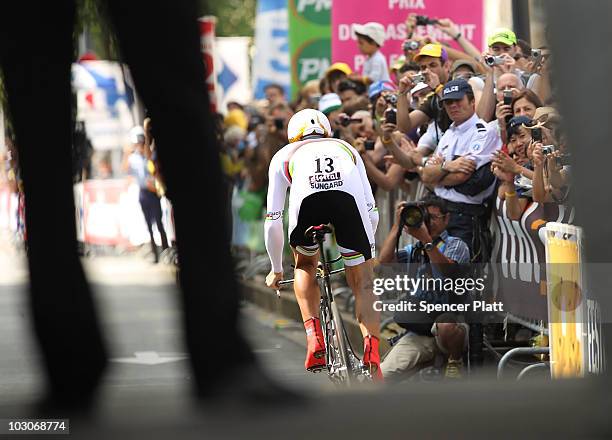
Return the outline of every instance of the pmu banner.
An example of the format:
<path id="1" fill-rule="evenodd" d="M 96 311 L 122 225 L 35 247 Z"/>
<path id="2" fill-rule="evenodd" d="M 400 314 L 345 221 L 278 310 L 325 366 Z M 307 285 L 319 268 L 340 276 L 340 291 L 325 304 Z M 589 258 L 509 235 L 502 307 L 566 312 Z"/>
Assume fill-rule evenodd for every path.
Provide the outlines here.
<path id="1" fill-rule="evenodd" d="M 466 0 L 458 2 L 450 2 L 446 0 L 378 0 L 361 4 L 352 0 L 333 0 L 332 17 L 332 62 L 347 62 L 356 72 L 360 72 L 367 57 L 359 52 L 353 25 L 369 22 L 378 22 L 385 27 L 385 43 L 381 50 L 390 65 L 402 54 L 401 44 L 407 37 L 405 21 L 409 13 L 414 13 L 432 18 L 450 18 L 459 28 L 465 38 L 469 40 L 478 48 L 482 48 L 484 24 L 484 9 L 483 0 Z M 449 43 L 453 46 L 457 47 L 452 38 L 444 34 L 433 25 L 417 26 L 413 35 L 422 36 L 429 35 L 434 37 L 437 41 Z"/>
<path id="2" fill-rule="evenodd" d="M 216 80 L 214 60 L 215 54 L 215 35 L 216 17 L 212 16 L 204 16 L 199 19 L 201 42 L 201 48 L 203 59 L 205 66 L 205 81 L 209 96 L 212 113 L 217 111 L 216 86 Z"/>
<path id="3" fill-rule="evenodd" d="M 549 317 L 549 336 L 551 355 L 551 373 L 553 378 L 581 377 L 588 373 L 600 373 L 603 369 L 604 360 L 601 336 L 601 316 L 598 304 L 588 292 L 582 255 L 583 243 L 583 232 L 581 228 L 561 223 L 548 223 L 546 227 L 547 293 Z"/>
<path id="4" fill-rule="evenodd" d="M 291 55 L 291 97 L 295 98 L 299 90 L 307 81 L 322 78 L 330 64 L 331 54 L 331 14 L 332 0 L 288 0 L 289 6 L 289 48 Z"/>
<path id="5" fill-rule="evenodd" d="M 255 27 L 255 42 L 256 52 L 253 63 L 253 87 L 255 100 L 265 98 L 264 89 L 267 85 L 273 83 L 281 85 L 285 90 L 285 94 L 289 97 L 290 81 L 288 27 L 287 0 L 259 0 L 258 3 Z"/>

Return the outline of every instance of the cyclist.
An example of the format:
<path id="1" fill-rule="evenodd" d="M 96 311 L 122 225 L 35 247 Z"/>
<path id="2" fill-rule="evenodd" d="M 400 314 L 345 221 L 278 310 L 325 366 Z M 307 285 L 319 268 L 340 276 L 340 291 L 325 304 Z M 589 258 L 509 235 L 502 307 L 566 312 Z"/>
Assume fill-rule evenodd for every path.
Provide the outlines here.
<path id="1" fill-rule="evenodd" d="M 289 240 L 295 261 L 294 289 L 305 327 L 308 346 L 305 367 L 309 371 L 321 370 L 325 365 L 325 351 L 319 314 L 320 295 L 316 279 L 316 271 L 319 259 L 318 245 L 304 234 L 310 226 L 330 223 L 334 226 L 337 243 L 344 262 L 347 280 L 355 296 L 356 314 L 364 340 L 364 364 L 376 379 L 381 379 L 379 347 L 379 314 L 373 307 L 374 298 L 371 287 L 373 275 L 372 266 L 375 249 L 374 235 L 378 221 L 378 214 L 363 162 L 358 152 L 349 144 L 341 140 L 330 138 L 332 130 L 327 117 L 317 110 L 305 109 L 295 114 L 288 123 L 289 143 L 275 154 L 270 164 L 265 227 L 265 243 L 273 268 L 265 280 L 268 287 L 278 289 L 278 282 L 283 279 L 282 256 L 284 242 L 283 213 L 287 189 L 291 187 L 289 199 Z"/>

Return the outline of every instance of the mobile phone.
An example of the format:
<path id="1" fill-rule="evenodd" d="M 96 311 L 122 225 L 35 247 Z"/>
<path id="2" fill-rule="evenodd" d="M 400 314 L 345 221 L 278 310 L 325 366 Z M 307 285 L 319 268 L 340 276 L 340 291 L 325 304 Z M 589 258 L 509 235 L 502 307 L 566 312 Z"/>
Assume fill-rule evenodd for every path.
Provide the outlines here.
<path id="1" fill-rule="evenodd" d="M 389 123 L 396 124 L 397 122 L 397 112 L 394 108 L 389 108 L 384 112 L 385 123 Z"/>
<path id="2" fill-rule="evenodd" d="M 512 103 L 513 97 L 512 90 L 508 89 L 507 89 L 503 91 L 503 101 L 504 105 L 511 105 Z"/>
<path id="3" fill-rule="evenodd" d="M 533 142 L 542 142 L 542 131 L 540 127 L 536 127 L 531 130 L 531 135 Z"/>
<path id="4" fill-rule="evenodd" d="M 364 143 L 365 150 L 374 150 L 375 142 L 376 141 L 370 140 L 366 140 Z"/>
<path id="5" fill-rule="evenodd" d="M 274 124 L 277 130 L 282 130 L 284 127 L 284 119 L 282 118 L 274 118 Z"/>

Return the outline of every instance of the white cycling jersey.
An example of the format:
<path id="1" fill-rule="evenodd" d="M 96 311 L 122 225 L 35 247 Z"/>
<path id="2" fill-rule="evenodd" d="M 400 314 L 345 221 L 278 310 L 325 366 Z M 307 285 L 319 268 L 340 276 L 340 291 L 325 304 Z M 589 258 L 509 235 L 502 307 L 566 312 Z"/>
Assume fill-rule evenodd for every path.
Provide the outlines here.
<path id="1" fill-rule="evenodd" d="M 372 257 L 374 252 L 374 235 L 378 221 L 378 213 L 362 159 L 357 151 L 349 144 L 341 140 L 329 138 L 315 138 L 288 144 L 276 153 L 270 164 L 265 227 L 265 245 L 272 263 L 273 272 L 282 272 L 282 254 L 284 239 L 282 220 L 287 189 L 291 187 L 289 199 L 289 237 L 298 223 L 298 217 L 303 216 L 300 210 L 303 200 L 316 193 L 338 191 L 351 195 L 355 202 L 359 216 L 350 220 L 354 223 L 361 223 L 368 239 Z M 347 265 L 355 265 L 365 261 L 364 252 L 346 247 L 338 238 L 338 245 Z M 314 249 L 311 245 L 306 248 L 295 246 L 298 251 L 307 255 Z"/>

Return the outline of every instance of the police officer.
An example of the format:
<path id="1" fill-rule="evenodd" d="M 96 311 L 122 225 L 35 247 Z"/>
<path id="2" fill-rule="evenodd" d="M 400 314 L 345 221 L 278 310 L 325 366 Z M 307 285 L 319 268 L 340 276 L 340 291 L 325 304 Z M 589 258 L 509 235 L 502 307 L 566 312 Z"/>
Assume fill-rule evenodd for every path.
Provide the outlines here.
<path id="1" fill-rule="evenodd" d="M 449 82 L 443 88 L 441 100 L 446 111 L 453 122 L 440 140 L 433 156 L 420 171 L 423 182 L 434 187 L 435 194 L 446 201 L 451 216 L 447 228 L 449 234 L 464 240 L 470 249 L 471 261 L 477 263 L 485 263 L 489 261 L 491 242 L 488 226 L 489 208 L 487 204 L 495 189 L 495 177 L 490 170 L 491 154 L 501 147 L 501 140 L 492 128 L 476 115 L 473 90 L 465 79 L 457 79 Z M 470 361 L 473 366 L 481 365 L 483 359 L 482 350 L 483 332 L 479 317 L 472 317 L 470 324 Z M 474 278 L 482 273 L 479 265 L 474 265 L 471 270 Z"/>
<path id="2" fill-rule="evenodd" d="M 451 235 L 463 239 L 470 249 L 472 262 L 488 262 L 488 249 L 490 240 L 487 231 L 488 208 L 487 203 L 494 191 L 495 177 L 490 170 L 491 154 L 501 147 L 501 141 L 493 129 L 488 128 L 487 124 L 476 115 L 473 90 L 467 81 L 463 79 L 449 81 L 444 87 L 441 100 L 446 111 L 453 122 L 442 137 L 434 154 L 420 171 L 424 183 L 433 186 L 435 194 L 446 201 L 451 215 L 450 221 L 447 229 Z"/>

